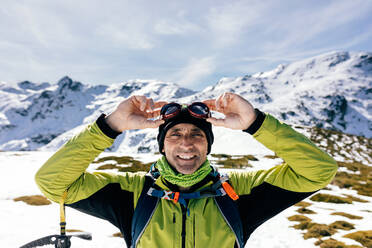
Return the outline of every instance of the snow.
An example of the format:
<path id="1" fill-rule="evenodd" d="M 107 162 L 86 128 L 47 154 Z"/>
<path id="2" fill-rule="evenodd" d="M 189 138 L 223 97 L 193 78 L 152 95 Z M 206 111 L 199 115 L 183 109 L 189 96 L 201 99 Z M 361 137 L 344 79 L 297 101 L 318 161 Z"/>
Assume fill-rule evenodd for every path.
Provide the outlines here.
<path id="1" fill-rule="evenodd" d="M 227 91 L 239 93 L 256 107 L 295 126 L 307 136 L 318 135 L 310 127 L 316 125 L 350 134 L 334 133 L 326 137 L 320 137 L 318 145 L 327 150 L 329 144 L 333 144 L 332 156 L 338 161 L 354 160 L 368 165 L 372 164 L 370 141 L 372 135 L 372 98 L 369 91 L 372 86 L 372 76 L 371 53 L 361 52 L 332 52 L 286 65 L 280 65 L 273 70 L 235 78 L 222 78 L 218 83 L 199 92 L 195 92 L 172 83 L 153 80 L 132 80 L 107 86 L 92 86 L 83 84 L 66 77 L 62 78 L 57 84 L 22 82 L 17 85 L 12 86 L 0 81 L 0 152 L 0 203 L 0 217 L 2 221 L 0 228 L 0 247 L 17 247 L 38 238 L 59 232 L 59 206 L 55 204 L 44 206 L 31 206 L 21 202 L 13 202 L 14 197 L 41 194 L 34 181 L 34 176 L 39 167 L 63 144 L 75 134 L 81 131 L 86 125 L 95 121 L 101 113 L 110 113 L 121 101 L 130 96 L 142 94 L 157 100 L 173 101 L 184 103 L 215 98 L 220 94 Z M 356 191 L 339 188 L 330 184 L 330 190 L 321 190 L 320 193 L 330 193 L 341 196 L 348 194 L 367 200 L 367 203 L 337 204 L 312 202 L 309 208 L 318 214 L 307 216 L 318 223 L 328 224 L 338 220 L 344 220 L 355 224 L 356 230 L 371 230 L 372 216 L 372 198 L 358 195 Z M 255 231 L 248 242 L 247 247 L 267 248 L 314 247 L 315 239 L 303 240 L 302 231 L 290 227 L 297 223 L 288 221 L 287 217 L 294 215 L 299 207 L 291 207 L 264 224 Z M 255 156 L 260 161 L 249 161 L 253 167 L 245 170 L 267 169 L 282 162 L 282 159 L 270 159 L 264 156 L 274 154 L 246 133 L 213 126 L 215 139 L 211 153 L 216 154 L 243 155 L 247 154 Z M 109 223 L 67 208 L 67 228 L 83 230 L 93 234 L 93 241 L 86 241 L 72 238 L 73 247 L 125 247 L 124 241 L 111 235 L 119 231 Z M 145 162 L 155 161 L 160 155 L 153 155 L 158 150 L 156 141 L 157 129 L 129 130 L 118 137 L 109 151 L 100 155 L 102 157 L 110 155 L 119 156 L 126 155 Z M 345 212 L 364 217 L 360 220 L 350 220 L 341 216 L 329 215 L 337 211 Z M 360 243 L 341 237 L 347 232 L 340 230 L 332 237 L 349 245 Z M 94 164 L 88 168 L 92 171 L 102 164 Z M 340 171 L 358 174 L 340 166 Z M 27 153 L 19 150 L 34 150 Z M 347 107 L 343 109 L 345 102 Z"/>
<path id="2" fill-rule="evenodd" d="M 15 197 L 30 195 L 42 195 L 34 181 L 34 176 L 39 167 L 51 156 L 53 152 L 0 152 L 0 164 L 1 168 L 0 181 L 0 218 L 3 223 L 0 227 L 0 247 L 18 247 L 40 237 L 59 233 L 59 205 L 54 203 L 46 206 L 31 206 L 24 203 L 12 201 Z M 246 247 L 267 248 L 267 247 L 284 248 L 300 247 L 305 248 L 314 247 L 315 239 L 303 240 L 302 231 L 291 228 L 297 222 L 290 222 L 287 217 L 298 214 L 295 210 L 299 208 L 294 206 L 289 208 L 260 226 L 251 236 Z M 330 185 L 331 191 L 322 189 L 321 193 L 331 193 L 337 195 L 350 194 L 369 201 L 368 203 L 353 202 L 353 204 L 335 204 L 307 201 L 313 203 L 309 208 L 318 214 L 307 215 L 315 222 L 329 224 L 337 220 L 344 220 L 355 224 L 356 230 L 371 230 L 372 214 L 366 211 L 372 209 L 372 198 L 358 195 L 352 190 L 343 189 Z M 119 230 L 109 223 L 82 213 L 70 208 L 66 208 L 67 229 L 77 229 L 92 233 L 93 241 L 87 241 L 72 237 L 72 247 L 113 247 L 126 247 L 123 239 L 111 236 Z M 255 168 L 265 169 L 279 163 L 281 159 L 264 159 L 265 150 L 253 155 L 259 158 L 259 162 L 252 163 Z M 134 156 L 145 163 L 156 160 L 160 155 L 142 154 L 124 154 Z M 363 220 L 350 220 L 341 216 L 330 215 L 330 213 L 340 211 L 362 216 Z M 332 237 L 349 245 L 359 243 L 341 236 L 347 232 L 340 230 Z M 120 156 L 120 153 L 102 153 L 100 157 L 112 155 Z M 225 153 L 230 154 L 234 148 L 226 147 Z M 96 164 L 88 169 L 93 170 L 97 166 Z"/>
<path id="3" fill-rule="evenodd" d="M 39 167 L 50 157 L 52 153 L 44 152 L 1 152 L 0 157 L 1 170 L 0 179 L 0 218 L 3 222 L 0 226 L 0 247 L 18 247 L 38 238 L 45 236 L 59 233 L 59 205 L 55 203 L 45 206 L 30 206 L 23 202 L 14 202 L 13 199 L 20 196 L 31 195 L 42 195 L 34 181 L 34 176 Z M 66 214 L 67 222 L 67 229 L 77 229 L 87 231 L 93 233 L 93 241 L 90 242 L 74 238 L 72 240 L 73 247 L 103 247 L 108 244 L 111 247 L 125 247 L 124 241 L 119 238 L 109 237 L 119 231 L 109 223 L 81 213 L 73 209 L 67 208 Z"/>

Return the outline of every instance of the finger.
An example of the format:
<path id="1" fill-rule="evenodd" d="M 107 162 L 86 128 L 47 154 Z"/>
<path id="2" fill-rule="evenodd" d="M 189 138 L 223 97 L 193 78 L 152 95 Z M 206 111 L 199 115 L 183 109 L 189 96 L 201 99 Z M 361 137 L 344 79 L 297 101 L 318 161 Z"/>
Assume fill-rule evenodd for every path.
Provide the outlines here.
<path id="1" fill-rule="evenodd" d="M 225 92 L 223 95 L 222 100 L 222 104 L 221 104 L 223 108 L 225 108 L 229 105 L 228 104 L 230 101 L 231 94 L 229 92 Z"/>
<path id="2" fill-rule="evenodd" d="M 208 106 L 210 110 L 216 110 L 216 100 L 214 99 L 210 99 L 202 101 L 202 102 Z"/>
<path id="3" fill-rule="evenodd" d="M 164 106 L 164 105 L 168 103 L 169 102 L 163 101 L 156 101 L 158 102 L 154 102 L 154 109 L 160 108 Z"/>
<path id="4" fill-rule="evenodd" d="M 144 96 L 138 96 L 137 100 L 138 98 L 140 105 L 140 110 L 143 111 L 146 109 L 147 101 L 146 97 Z"/>
<path id="5" fill-rule="evenodd" d="M 150 98 L 150 103 L 151 109 L 154 109 L 155 105 L 153 100 L 154 99 Z"/>
<path id="6" fill-rule="evenodd" d="M 163 101 L 159 102 L 153 102 L 152 98 L 150 102 L 151 108 L 152 109 L 147 109 L 146 114 L 147 114 L 147 118 L 154 118 L 160 116 L 161 108 L 163 106 L 168 102 Z"/>
<path id="7" fill-rule="evenodd" d="M 222 104 L 223 98 L 225 93 L 223 94 L 221 94 L 217 99 L 215 103 L 216 107 L 216 111 L 221 112 L 223 111 L 221 111 L 223 108 Z"/>
<path id="8" fill-rule="evenodd" d="M 134 97 L 138 104 L 138 106 L 140 110 L 140 111 L 144 111 L 146 107 L 147 101 L 146 97 L 141 95 L 142 96 L 137 95 L 135 96 Z"/>
<path id="9" fill-rule="evenodd" d="M 146 101 L 146 105 L 145 110 L 148 111 L 152 111 L 154 108 L 154 103 L 152 98 L 147 98 Z"/>
<path id="10" fill-rule="evenodd" d="M 160 111 L 160 109 L 156 109 L 154 110 L 153 110 L 149 112 L 145 113 L 148 115 L 145 117 L 150 118 L 155 118 L 159 116 L 160 116 L 161 109 Z"/>
<path id="11" fill-rule="evenodd" d="M 164 120 L 160 119 L 156 120 L 146 120 L 144 123 L 145 127 L 143 128 L 156 128 L 158 127 L 165 122 Z"/>
<path id="12" fill-rule="evenodd" d="M 209 122 L 213 125 L 216 126 L 225 126 L 225 119 L 219 119 L 212 117 L 208 118 L 205 120 Z"/>

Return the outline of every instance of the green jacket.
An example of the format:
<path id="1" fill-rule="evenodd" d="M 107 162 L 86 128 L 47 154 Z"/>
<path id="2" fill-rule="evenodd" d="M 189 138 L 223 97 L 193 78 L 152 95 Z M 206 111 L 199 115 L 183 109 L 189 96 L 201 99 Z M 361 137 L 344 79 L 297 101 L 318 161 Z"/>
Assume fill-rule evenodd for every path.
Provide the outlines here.
<path id="1" fill-rule="evenodd" d="M 267 170 L 263 170 L 244 172 L 229 172 L 229 178 L 230 182 L 240 198 L 236 201 L 243 225 L 244 240 L 247 240 L 252 232 L 261 224 L 275 215 L 330 183 L 337 171 L 337 164 L 330 156 L 318 148 L 304 136 L 295 131 L 287 125 L 280 122 L 269 114 L 265 118 L 259 129 L 253 135 L 257 140 L 280 156 L 286 162 Z M 116 173 L 98 172 L 90 173 L 86 171 L 87 167 L 100 153 L 113 144 L 114 139 L 108 137 L 95 122 L 70 140 L 51 157 L 40 169 L 36 175 L 36 181 L 41 191 L 51 200 L 59 202 L 63 193 L 67 190 L 66 204 L 87 213 L 109 221 L 120 229 L 128 246 L 131 241 L 131 222 L 134 210 L 143 186 L 145 173 Z M 191 199 L 187 205 L 191 215 L 186 215 L 179 204 L 175 204 L 171 201 L 161 199 L 157 209 L 140 239 L 137 247 L 182 247 L 182 236 L 186 247 L 234 247 L 236 239 L 233 232 L 229 227 L 220 213 L 213 198 Z M 159 178 L 157 184 L 164 189 L 170 190 Z M 211 182 L 205 180 L 203 187 Z"/>

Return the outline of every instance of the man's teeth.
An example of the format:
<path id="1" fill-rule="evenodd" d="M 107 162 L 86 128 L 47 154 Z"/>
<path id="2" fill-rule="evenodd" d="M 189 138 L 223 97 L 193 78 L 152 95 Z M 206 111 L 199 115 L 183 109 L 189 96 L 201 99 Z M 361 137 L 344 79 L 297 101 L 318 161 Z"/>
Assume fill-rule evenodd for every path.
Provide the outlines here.
<path id="1" fill-rule="evenodd" d="M 180 157 L 182 159 L 191 159 L 195 157 L 195 155 L 190 156 L 186 155 L 178 155 L 178 157 Z"/>

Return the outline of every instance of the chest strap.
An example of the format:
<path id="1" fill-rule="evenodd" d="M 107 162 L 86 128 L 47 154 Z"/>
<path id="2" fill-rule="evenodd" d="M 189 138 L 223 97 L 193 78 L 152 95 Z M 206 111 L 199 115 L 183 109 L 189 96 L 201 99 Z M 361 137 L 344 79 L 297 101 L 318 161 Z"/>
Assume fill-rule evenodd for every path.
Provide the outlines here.
<path id="1" fill-rule="evenodd" d="M 186 200 L 193 199 L 199 199 L 203 198 L 223 196 L 227 194 L 232 200 L 236 200 L 239 198 L 229 183 L 228 183 L 226 178 L 221 178 L 217 181 L 211 186 L 195 192 L 188 193 L 169 191 L 155 188 L 151 186 L 147 192 L 147 195 L 171 201 L 176 204 L 179 203 L 187 208 Z"/>
<path id="2" fill-rule="evenodd" d="M 188 216 L 189 214 L 189 209 L 188 209 L 186 200 L 193 199 L 198 199 L 211 197 L 222 196 L 226 195 L 226 194 L 225 190 L 221 187 L 214 189 L 217 185 L 221 186 L 221 182 L 216 182 L 216 183 L 211 186 L 212 187 L 205 188 L 200 191 L 193 192 L 191 193 L 187 193 L 170 191 L 159 189 L 161 190 L 153 188 L 155 187 L 150 187 L 148 191 L 147 190 L 147 195 L 163 199 L 172 201 L 175 204 L 179 203 L 184 206 L 187 210 Z"/>

